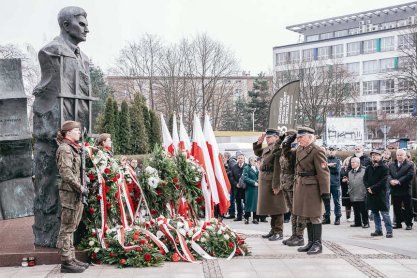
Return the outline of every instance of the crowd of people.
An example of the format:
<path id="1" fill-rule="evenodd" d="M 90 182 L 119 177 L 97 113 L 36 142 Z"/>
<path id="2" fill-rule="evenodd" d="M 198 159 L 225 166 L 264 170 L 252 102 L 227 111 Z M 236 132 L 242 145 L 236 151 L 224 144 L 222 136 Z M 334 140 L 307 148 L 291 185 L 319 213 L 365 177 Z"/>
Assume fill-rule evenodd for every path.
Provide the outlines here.
<path id="1" fill-rule="evenodd" d="M 285 134 L 270 128 L 253 144 L 254 156 L 249 158 L 246 164 L 244 154 L 239 152 L 234 156 L 227 152 L 224 153 L 224 162 L 232 188 L 230 196 L 231 204 L 228 214 L 223 217 L 248 224 L 252 215 L 252 223 L 267 222 L 266 217 L 270 216 L 271 231 L 263 236 L 271 241 L 283 239 L 283 229 L 284 215 L 291 215 L 291 237 L 282 241 L 287 246 L 304 246 L 304 231 L 307 227 L 308 244 L 298 250 L 312 254 L 321 253 L 321 242 L 322 224 L 332 224 L 332 207 L 334 212 L 333 225 L 341 225 L 342 207 L 344 207 L 346 222 L 351 222 L 350 227 L 371 228 L 370 221 L 374 222 L 374 230 L 370 236 L 383 236 L 382 221 L 385 227 L 385 237 L 393 238 L 393 229 L 400 229 L 405 222 L 405 230 L 412 230 L 413 224 L 412 189 L 416 181 L 416 167 L 405 150 L 399 149 L 395 151 L 395 157 L 391 158 L 391 151 L 372 150 L 369 155 L 365 154 L 363 146 L 357 144 L 352 155 L 342 160 L 338 157 L 336 147 L 323 148 L 315 144 L 314 130 L 304 127 L 295 130 L 288 130 Z M 391 204 L 393 208 L 393 215 L 389 215 Z M 264 139 L 268 145 L 263 148 Z"/>

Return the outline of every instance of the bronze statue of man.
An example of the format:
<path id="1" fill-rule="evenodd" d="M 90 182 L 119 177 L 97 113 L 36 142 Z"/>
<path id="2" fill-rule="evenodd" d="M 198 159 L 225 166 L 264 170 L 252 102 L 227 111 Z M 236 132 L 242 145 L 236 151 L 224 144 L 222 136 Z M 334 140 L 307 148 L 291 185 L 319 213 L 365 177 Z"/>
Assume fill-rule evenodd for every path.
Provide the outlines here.
<path id="1" fill-rule="evenodd" d="M 80 122 L 82 127 L 91 130 L 91 89 L 89 71 L 89 59 L 80 49 L 78 44 L 86 40 L 86 36 L 89 31 L 86 12 L 81 7 L 65 7 L 58 13 L 58 23 L 61 29 L 60 34 L 40 50 L 38 55 L 41 68 L 41 80 L 34 90 L 35 101 L 33 107 L 34 114 L 35 158 L 35 189 L 36 195 L 34 207 L 35 221 L 33 228 L 35 236 L 35 244 L 54 247 L 57 239 L 59 228 L 59 208 L 58 185 L 60 181 L 57 177 L 57 167 L 55 159 L 55 154 L 58 146 L 55 140 L 56 132 L 64 121 L 75 121 Z"/>

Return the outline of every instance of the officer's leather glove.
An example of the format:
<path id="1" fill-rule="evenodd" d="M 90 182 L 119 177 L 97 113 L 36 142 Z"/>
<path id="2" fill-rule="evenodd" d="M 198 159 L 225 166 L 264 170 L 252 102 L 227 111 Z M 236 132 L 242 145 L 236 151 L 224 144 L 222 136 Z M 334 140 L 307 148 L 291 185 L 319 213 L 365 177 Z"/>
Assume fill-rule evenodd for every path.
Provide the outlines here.
<path id="1" fill-rule="evenodd" d="M 292 134 L 294 135 L 290 135 L 286 136 L 283 142 L 283 144 L 290 144 L 294 142 L 296 138 L 296 134 Z"/>
<path id="2" fill-rule="evenodd" d="M 283 134 L 279 136 L 280 141 L 283 141 L 285 138 L 285 133 L 283 133 Z"/>
<path id="3" fill-rule="evenodd" d="M 330 199 L 330 193 L 323 193 L 321 196 L 322 200 L 325 201 L 329 201 Z"/>

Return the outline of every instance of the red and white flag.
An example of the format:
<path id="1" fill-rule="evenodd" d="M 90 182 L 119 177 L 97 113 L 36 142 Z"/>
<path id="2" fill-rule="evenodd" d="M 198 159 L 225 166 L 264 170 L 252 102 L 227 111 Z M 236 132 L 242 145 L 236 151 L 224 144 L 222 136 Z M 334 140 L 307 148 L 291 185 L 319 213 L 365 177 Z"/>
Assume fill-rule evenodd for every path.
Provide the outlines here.
<path id="1" fill-rule="evenodd" d="M 191 143 L 184 125 L 183 123 L 182 116 L 180 116 L 180 131 L 179 138 L 180 136 L 179 147 L 180 149 L 187 152 L 187 153 L 191 151 Z"/>
<path id="2" fill-rule="evenodd" d="M 230 184 L 225 170 L 223 161 L 220 155 L 219 150 L 212 127 L 210 121 L 209 117 L 206 113 L 204 123 L 204 135 L 206 140 L 207 146 L 211 160 L 212 166 L 214 171 L 219 199 L 219 205 L 221 214 L 225 214 L 230 206 Z"/>
<path id="3" fill-rule="evenodd" d="M 161 114 L 161 119 L 162 137 L 162 147 L 168 152 L 172 155 L 174 155 L 174 147 L 173 140 L 168 129 L 162 113 Z"/>
<path id="4" fill-rule="evenodd" d="M 179 146 L 179 141 L 178 128 L 176 119 L 176 115 L 174 112 L 173 119 L 172 134 L 173 140 L 174 150 L 177 151 Z"/>
<path id="5" fill-rule="evenodd" d="M 202 181 L 202 186 L 203 194 L 205 199 L 206 219 L 212 218 L 212 202 L 217 205 L 219 202 L 219 198 L 217 190 L 216 182 L 211 162 L 210 156 L 208 151 L 206 142 L 201 126 L 199 118 L 195 114 L 194 118 L 193 129 L 193 138 L 191 154 L 204 169 L 205 171 L 205 176 Z"/>

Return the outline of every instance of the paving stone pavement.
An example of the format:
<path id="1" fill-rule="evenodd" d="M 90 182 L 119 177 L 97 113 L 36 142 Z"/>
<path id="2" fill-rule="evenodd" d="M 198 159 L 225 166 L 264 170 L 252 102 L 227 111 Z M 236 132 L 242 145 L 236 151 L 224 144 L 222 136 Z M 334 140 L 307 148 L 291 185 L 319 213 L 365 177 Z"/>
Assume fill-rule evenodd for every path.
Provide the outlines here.
<path id="1" fill-rule="evenodd" d="M 81 274 L 60 274 L 60 265 L 42 265 L 31 268 L 13 267 L 0 268 L 0 277 L 46 277 L 50 278 L 61 277 L 161 277 L 200 277 L 209 278 L 254 277 L 335 277 L 339 278 L 348 277 L 417 277 L 417 231 L 405 231 L 394 230 L 394 239 L 386 239 L 385 237 L 373 238 L 369 235 L 372 229 L 350 228 L 348 223 L 344 220 L 340 226 L 330 225 L 324 226 L 323 231 L 324 246 L 322 255 L 310 256 L 297 252 L 295 247 L 284 246 L 281 241 L 273 242 L 261 238 L 261 233 L 269 231 L 269 224 L 265 223 L 245 225 L 241 222 L 236 222 L 225 220 L 227 224 L 244 234 L 252 252 L 251 256 L 233 258 L 229 261 L 222 259 L 201 262 L 196 264 L 186 263 L 165 263 L 162 267 L 145 268 L 141 269 L 135 268 L 118 269 L 113 266 L 92 266 Z M 284 234 L 289 237 L 290 225 L 285 223 Z"/>

